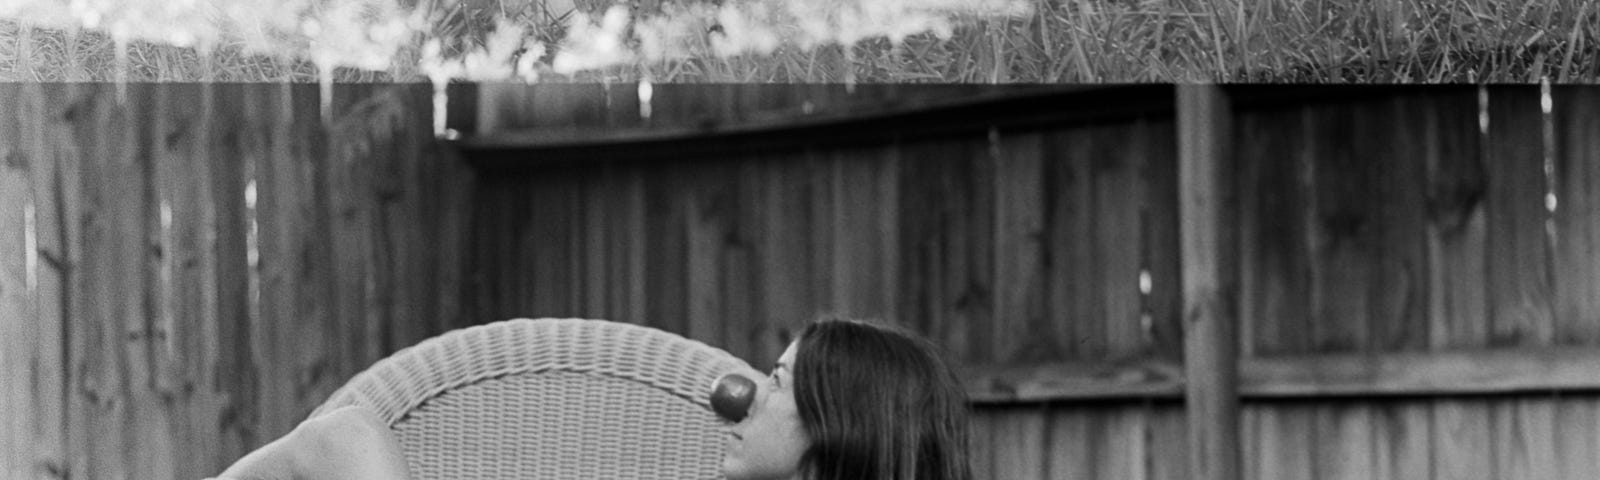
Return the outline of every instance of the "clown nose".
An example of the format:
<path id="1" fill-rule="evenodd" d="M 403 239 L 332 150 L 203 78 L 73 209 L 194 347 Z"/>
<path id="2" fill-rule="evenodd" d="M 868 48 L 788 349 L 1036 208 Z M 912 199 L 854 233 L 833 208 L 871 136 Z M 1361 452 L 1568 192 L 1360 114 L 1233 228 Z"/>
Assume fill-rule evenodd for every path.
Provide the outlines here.
<path id="1" fill-rule="evenodd" d="M 741 421 L 747 414 L 756 393 L 756 386 L 754 382 L 745 376 L 732 373 L 721 375 L 714 383 L 710 401 L 713 410 L 719 417 L 734 423 Z"/>

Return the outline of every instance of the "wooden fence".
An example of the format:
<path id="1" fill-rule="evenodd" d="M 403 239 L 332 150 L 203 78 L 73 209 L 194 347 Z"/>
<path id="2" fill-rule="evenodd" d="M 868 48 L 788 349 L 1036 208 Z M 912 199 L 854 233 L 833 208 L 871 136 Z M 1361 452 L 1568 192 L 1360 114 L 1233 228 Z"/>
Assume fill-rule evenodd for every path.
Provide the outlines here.
<path id="1" fill-rule="evenodd" d="M 3 478 L 201 478 L 213 475 L 245 453 L 283 434 L 354 373 L 396 349 L 458 325 L 460 227 L 472 178 L 453 156 L 433 143 L 428 86 L 337 86 L 324 123 L 316 85 L 0 84 L 0 150 L 6 159 L 0 177 L 0 361 L 0 468 Z"/>
<path id="2" fill-rule="evenodd" d="M 453 99 L 478 97 L 475 121 L 456 122 L 468 140 L 451 145 L 433 142 L 427 86 L 337 86 L 326 122 L 313 85 L 132 85 L 120 100 L 115 85 L 0 85 L 0 140 L 7 158 L 0 176 L 0 401 L 0 455 L 7 478 L 200 478 L 286 430 L 344 380 L 380 356 L 446 329 L 518 316 L 584 316 L 642 323 L 707 341 L 762 366 L 778 355 L 791 332 L 823 312 L 889 319 L 935 338 L 963 363 L 974 404 L 978 478 L 1189 479 L 1190 417 L 1184 408 L 1185 306 L 1180 230 L 1179 126 L 1172 87 L 782 86 L 657 86 L 646 118 L 634 86 L 486 86 Z M 1239 351 L 1239 457 L 1244 478 L 1586 478 L 1600 467 L 1600 359 L 1600 211 L 1600 89 L 1556 87 L 1547 117 L 1537 87 L 1297 88 L 1228 88 L 1232 158 L 1222 193 L 1238 262 L 1230 280 Z"/>
<path id="3" fill-rule="evenodd" d="M 1176 131 L 1170 86 L 1031 95 L 974 120 L 971 104 L 900 116 L 839 119 L 844 128 L 805 118 L 753 127 L 710 123 L 676 132 L 624 124 L 596 134 L 510 121 L 466 144 L 468 160 L 495 174 L 480 184 L 473 264 L 479 293 L 468 307 L 482 317 L 536 314 L 598 316 L 647 323 L 707 340 L 758 363 L 776 356 L 790 331 L 822 312 L 892 319 L 938 340 L 969 367 L 969 390 L 978 402 L 976 466 L 982 478 L 1192 478 L 1184 390 Z M 1330 88 L 1245 87 L 1229 89 L 1232 128 L 1227 231 L 1238 259 L 1229 280 L 1239 339 L 1240 452 L 1243 478 L 1587 478 L 1600 447 L 1600 359 L 1592 350 L 1600 324 L 1595 178 L 1600 91 L 1556 87 L 1546 116 L 1537 87 Z M 560 117 L 572 107 L 530 101 L 523 115 Z M 696 99 L 711 106 L 732 94 L 712 89 Z"/>

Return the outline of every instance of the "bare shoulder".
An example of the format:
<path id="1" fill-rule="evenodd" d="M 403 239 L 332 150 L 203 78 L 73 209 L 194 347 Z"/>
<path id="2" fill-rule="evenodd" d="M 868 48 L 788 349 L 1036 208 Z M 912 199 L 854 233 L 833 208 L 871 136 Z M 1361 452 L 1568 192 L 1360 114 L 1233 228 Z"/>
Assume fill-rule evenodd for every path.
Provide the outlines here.
<path id="1" fill-rule="evenodd" d="M 300 447 L 300 463 L 310 478 L 409 479 L 403 448 L 392 429 L 372 410 L 362 407 L 344 407 L 302 422 L 293 435 Z"/>
<path id="2" fill-rule="evenodd" d="M 370 408 L 359 406 L 345 406 L 306 420 L 296 428 L 297 432 L 313 436 L 349 439 L 353 435 L 392 436 L 392 432 L 386 423 Z"/>

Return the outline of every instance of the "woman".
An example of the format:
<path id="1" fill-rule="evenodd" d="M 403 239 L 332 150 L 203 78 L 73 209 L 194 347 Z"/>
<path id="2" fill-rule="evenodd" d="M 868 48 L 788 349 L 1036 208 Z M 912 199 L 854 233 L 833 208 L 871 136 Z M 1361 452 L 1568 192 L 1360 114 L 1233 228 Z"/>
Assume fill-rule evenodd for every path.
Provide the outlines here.
<path id="1" fill-rule="evenodd" d="M 733 426 L 721 470 L 729 480 L 913 480 L 971 480 L 967 463 L 966 398 L 954 373 L 932 344 L 903 330 L 851 320 L 823 319 L 808 326 L 786 349 L 765 382 L 761 383 L 745 417 Z M 408 479 L 398 443 L 386 425 L 369 411 L 352 406 L 308 421 L 289 435 L 245 457 L 218 478 L 243 480 L 340 479 Z"/>

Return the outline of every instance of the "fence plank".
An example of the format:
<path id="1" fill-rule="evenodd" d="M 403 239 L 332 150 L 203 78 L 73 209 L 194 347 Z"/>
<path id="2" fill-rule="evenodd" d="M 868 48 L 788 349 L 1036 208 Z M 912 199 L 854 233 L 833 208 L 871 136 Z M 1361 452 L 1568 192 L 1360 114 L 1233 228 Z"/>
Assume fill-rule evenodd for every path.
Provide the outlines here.
<path id="1" fill-rule="evenodd" d="M 683 174 L 693 175 L 682 194 L 689 206 L 686 218 L 689 316 L 687 336 L 714 345 L 725 345 L 723 324 L 729 319 L 725 316 L 728 301 L 727 291 L 733 279 L 726 277 L 729 258 L 726 254 L 731 241 L 737 241 L 739 188 L 736 163 L 719 161 Z"/>
<path id="2" fill-rule="evenodd" d="M 72 224 L 78 202 L 75 158 L 68 153 L 72 147 L 62 126 L 67 94 L 61 85 L 21 84 L 18 118 L 27 119 L 19 123 L 21 145 L 32 152 L 29 168 L 37 257 L 33 315 L 35 327 L 31 341 L 34 354 L 29 366 L 33 384 L 30 389 L 32 408 L 23 410 L 31 413 L 27 431 L 34 451 L 30 478 L 64 478 L 68 472 L 68 438 L 70 425 L 68 420 L 69 374 L 66 349 L 71 271 L 67 242 L 76 229 Z"/>
<path id="3" fill-rule="evenodd" d="M 1544 166 L 1542 120 L 1537 89 L 1530 87 L 1493 89 L 1489 95 L 1485 158 L 1489 176 L 1487 199 L 1487 271 L 1492 345 L 1550 345 L 1554 337 L 1551 296 L 1552 269 L 1546 225 L 1550 218 L 1544 202 L 1547 190 Z M 1527 450 L 1549 446 L 1540 441 L 1554 436 L 1550 409 L 1521 400 L 1491 404 L 1491 447 L 1496 456 L 1497 476 L 1532 473 L 1526 464 L 1541 461 Z"/>
<path id="4" fill-rule="evenodd" d="M 975 409 L 969 418 L 970 436 L 969 446 L 970 464 L 973 472 L 974 478 L 999 480 L 994 477 L 995 464 L 997 451 L 994 439 L 996 432 L 998 412 L 994 409 Z"/>
<path id="5" fill-rule="evenodd" d="M 1374 430 L 1375 438 L 1373 450 L 1376 454 L 1374 467 L 1378 478 L 1407 479 L 1423 479 L 1434 478 L 1432 436 L 1433 402 L 1428 400 L 1411 401 L 1407 400 L 1378 404 L 1374 410 Z"/>
<path id="6" fill-rule="evenodd" d="M 273 437 L 288 433 L 301 419 L 296 413 L 298 379 L 302 366 L 296 331 L 314 324 L 298 318 L 297 285 L 305 229 L 299 203 L 310 196 L 301 190 L 307 186 L 301 174 L 302 165 L 294 155 L 292 85 L 266 86 L 252 93 L 247 115 L 256 120 L 252 125 L 260 149 L 249 153 L 255 156 L 256 197 L 259 292 L 258 348 L 262 355 L 259 365 L 265 367 L 262 394 L 262 432 Z M 312 343 L 321 338 L 307 338 Z"/>
<path id="7" fill-rule="evenodd" d="M 1146 352 L 1148 343 L 1141 324 L 1142 302 L 1139 281 L 1143 243 L 1139 206 L 1143 197 L 1142 172 L 1148 153 L 1147 144 L 1155 141 L 1147 124 L 1141 122 L 1093 128 L 1090 134 L 1095 137 L 1090 164 L 1093 186 L 1093 246 L 1096 276 L 1090 285 L 1100 298 L 1103 317 L 1095 320 L 1102 322 L 1106 354 L 1114 358 L 1138 355 Z"/>
<path id="8" fill-rule="evenodd" d="M 1558 463 L 1555 445 L 1556 400 L 1549 397 L 1541 398 L 1522 398 L 1503 400 L 1498 404 L 1494 424 L 1496 442 L 1493 447 L 1497 460 L 1495 478 L 1554 478 Z"/>
<path id="9" fill-rule="evenodd" d="M 759 310 L 759 284 L 762 279 L 756 269 L 756 243 L 761 234 L 761 219 L 757 217 L 759 192 L 755 191 L 753 182 L 760 167 L 754 162 L 738 162 L 730 173 L 737 188 L 732 193 L 731 229 L 722 249 L 722 283 L 723 308 L 720 313 L 723 347 L 737 356 L 749 359 L 754 358 L 751 319 L 765 315 Z M 759 362 L 767 359 L 755 358 Z"/>
<path id="10" fill-rule="evenodd" d="M 1148 133 L 1145 138 L 1148 158 L 1143 165 L 1142 181 L 1145 185 L 1140 217 L 1142 221 L 1142 264 L 1149 272 L 1151 283 L 1149 293 L 1145 296 L 1143 312 L 1150 317 L 1148 340 L 1155 355 L 1175 359 L 1181 356 L 1183 341 L 1179 229 L 1178 181 L 1175 122 L 1169 119 L 1145 119 Z M 1248 322 L 1247 317 L 1241 316 L 1241 326 Z M 1241 348 L 1248 348 L 1249 342 L 1241 342 Z"/>
<path id="11" fill-rule="evenodd" d="M 1008 408 L 997 410 L 993 414 L 993 434 L 990 438 L 994 456 L 992 475 L 988 478 L 1011 480 L 1029 480 L 1042 479 L 1044 474 L 1044 448 L 1043 442 L 1046 410 L 1040 407 L 1028 408 Z"/>
<path id="12" fill-rule="evenodd" d="M 1259 417 L 1255 445 L 1256 455 L 1251 463 L 1253 472 L 1248 478 L 1259 480 L 1305 478 L 1313 478 L 1314 441 L 1321 433 L 1314 421 L 1315 408 L 1304 404 L 1257 404 L 1252 406 Z"/>
<path id="13" fill-rule="evenodd" d="M 256 336 L 252 327 L 254 311 L 251 295 L 251 268 L 248 238 L 251 227 L 246 195 L 247 183 L 254 175 L 247 155 L 257 147 L 252 132 L 253 120 L 245 114 L 247 106 L 247 86 L 236 84 L 212 84 L 210 88 L 208 118 L 212 118 L 207 161 L 211 170 L 210 196 L 215 200 L 215 242 L 210 253 L 215 255 L 217 265 L 210 281 L 216 284 L 217 296 L 210 329 L 211 340 L 218 350 L 211 390 L 222 399 L 218 419 L 218 454 L 228 463 L 270 439 L 258 427 L 261 413 L 259 392 L 260 376 L 255 374 Z M 220 472 L 224 466 L 219 465 L 212 473 Z"/>
<path id="14" fill-rule="evenodd" d="M 1580 479 L 1593 477 L 1594 472 L 1600 471 L 1600 456 L 1592 454 L 1600 445 L 1600 398 L 1593 395 L 1564 397 L 1558 404 L 1556 413 L 1558 422 L 1555 434 L 1553 453 L 1557 461 L 1553 468 L 1558 479 Z"/>
<path id="15" fill-rule="evenodd" d="M 761 277 L 758 294 L 763 315 L 754 320 L 757 338 L 751 365 L 768 366 L 787 347 L 785 330 L 796 334 L 798 327 L 818 314 L 821 306 L 814 298 L 817 286 L 822 283 L 825 276 L 813 270 L 811 232 L 817 228 L 817 221 L 813 220 L 811 206 L 815 193 L 811 187 L 809 168 L 804 155 L 783 155 L 768 161 L 755 187 L 764 196 L 759 200 L 762 222 L 757 247 Z"/>
<path id="16" fill-rule="evenodd" d="M 1600 128 L 1600 92 L 1591 87 L 1553 87 L 1552 111 L 1555 140 L 1553 190 L 1557 200 L 1554 216 L 1555 247 L 1553 251 L 1555 339 L 1557 343 L 1593 345 L 1600 341 L 1600 261 L 1593 261 L 1600 253 L 1600 224 L 1592 220 L 1600 216 L 1600 164 L 1593 159 L 1600 158 L 1600 136 L 1592 134 Z"/>
<path id="17" fill-rule="evenodd" d="M 1432 348 L 1473 348 L 1487 345 L 1489 316 L 1486 298 L 1485 256 L 1487 236 L 1486 210 L 1483 203 L 1488 175 L 1480 161 L 1481 135 L 1479 130 L 1477 100 L 1469 94 L 1441 96 L 1435 108 L 1423 114 L 1428 150 L 1424 160 L 1429 189 L 1430 220 L 1426 231 L 1429 255 L 1429 343 Z M 1435 400 L 1432 413 L 1435 478 L 1477 478 L 1490 472 L 1491 458 L 1487 449 L 1490 429 L 1482 405 L 1462 400 Z"/>
<path id="18" fill-rule="evenodd" d="M 1480 399 L 1445 399 L 1436 401 L 1433 419 L 1435 434 L 1433 444 L 1437 454 L 1434 461 L 1435 478 L 1473 480 L 1498 478 L 1494 469 L 1495 455 L 1492 449 L 1493 443 L 1492 427 L 1489 418 L 1491 401 Z"/>
<path id="19" fill-rule="evenodd" d="M 1147 420 L 1147 445 L 1146 458 L 1148 477 L 1154 480 L 1181 480 L 1189 478 L 1187 458 L 1174 452 L 1187 452 L 1190 448 L 1187 432 L 1187 420 L 1184 409 L 1177 405 L 1154 404 L 1147 402 L 1144 406 L 1144 414 Z"/>
<path id="20" fill-rule="evenodd" d="M 43 168 L 43 161 L 23 138 L 23 123 L 33 119 L 20 115 L 21 104 L 27 101 L 21 88 L 7 86 L 0 89 L 0 105 L 11 111 L 0 114 L 0 384 L 9 386 L 0 395 L 0 472 L 11 478 L 33 477 L 35 473 L 36 448 L 30 438 L 34 433 L 31 419 L 47 410 L 47 406 L 34 404 L 35 386 L 29 378 L 33 372 L 32 358 L 35 354 L 35 312 L 38 304 L 30 277 L 29 249 L 33 242 L 28 224 L 33 202 L 29 181 L 30 169 Z"/>
<path id="21" fill-rule="evenodd" d="M 994 359 L 1002 363 L 1048 360 L 1057 353 L 1053 336 L 1039 334 L 1052 328 L 1046 315 L 1047 293 L 1045 289 L 1043 196 L 1043 156 L 1041 150 L 1042 136 L 1035 132 L 1002 133 L 992 130 L 990 158 L 994 161 L 997 180 L 995 247 L 997 252 L 1007 252 L 995 257 L 995 285 L 996 291 L 994 349 L 1001 357 Z"/>
<path id="22" fill-rule="evenodd" d="M 994 172 L 971 146 L 972 138 L 919 142 L 906 145 L 905 158 L 917 158 L 917 169 L 903 168 L 899 188 L 900 210 L 904 216 L 898 228 L 907 243 L 906 272 L 907 277 L 926 279 L 905 284 L 910 290 L 906 294 L 914 309 L 905 314 L 928 319 L 924 333 L 947 348 L 958 361 L 968 364 L 982 363 L 990 358 L 989 340 L 992 335 L 992 260 Z M 817 250 L 827 249 L 828 245 L 818 244 Z"/>
<path id="23" fill-rule="evenodd" d="M 1144 480 L 1150 478 L 1147 461 L 1149 457 L 1155 453 L 1148 450 L 1146 439 L 1149 434 L 1148 417 L 1143 409 L 1137 406 L 1125 406 L 1119 405 L 1111 407 L 1105 415 L 1104 428 L 1095 434 L 1102 447 L 1097 449 L 1096 470 L 1099 478 L 1108 479 Z"/>
<path id="24" fill-rule="evenodd" d="M 1600 276 L 1600 263 L 1592 260 L 1600 251 L 1600 225 L 1593 221 L 1600 212 L 1600 167 L 1594 160 L 1600 153 L 1600 139 L 1592 133 L 1600 129 L 1600 92 L 1591 87 L 1553 87 L 1552 111 L 1555 140 L 1553 189 L 1558 201 L 1554 216 L 1555 237 L 1554 264 L 1555 342 L 1591 346 L 1600 341 Z M 1600 469 L 1600 456 L 1590 454 L 1600 447 L 1600 401 L 1592 396 L 1563 397 L 1556 405 L 1554 434 L 1555 478 L 1568 479 L 1587 478 Z"/>
<path id="25" fill-rule="evenodd" d="M 323 181 L 328 196 L 325 204 L 331 245 L 333 313 L 343 326 L 338 337 L 342 352 L 340 370 L 355 371 L 380 358 L 387 349 L 381 334 L 378 315 L 372 229 L 377 223 L 373 185 L 382 156 L 368 140 L 367 133 L 357 125 L 374 114 L 353 85 L 336 85 L 332 101 L 335 122 L 328 137 L 328 160 Z"/>
<path id="26" fill-rule="evenodd" d="M 1553 337 L 1549 253 L 1545 229 L 1548 213 L 1544 206 L 1546 190 L 1542 150 L 1542 122 L 1537 89 L 1526 87 L 1493 89 L 1489 98 L 1489 127 L 1486 136 L 1486 157 L 1489 179 L 1487 195 L 1488 247 L 1487 269 L 1492 330 L 1491 343 L 1498 345 L 1515 344 L 1548 345 Z"/>
<path id="27" fill-rule="evenodd" d="M 654 254 L 647 257 L 646 269 L 648 300 L 647 306 L 658 328 L 681 334 L 687 332 L 687 267 L 686 204 L 679 199 L 672 188 L 681 180 L 665 164 L 643 167 L 645 179 L 654 179 L 645 186 L 646 206 L 646 238 L 653 247 Z"/>
<path id="28" fill-rule="evenodd" d="M 1312 133 L 1305 109 L 1293 108 L 1277 111 L 1240 112 L 1234 143 L 1240 148 L 1238 169 L 1240 194 L 1241 316 L 1242 356 L 1267 355 L 1308 351 L 1311 347 L 1311 256 L 1309 238 L 1314 225 L 1308 212 L 1314 200 L 1311 195 L 1315 171 L 1311 167 L 1313 152 L 1305 138 Z M 1262 424 L 1264 428 L 1272 428 L 1270 421 Z"/>
<path id="29" fill-rule="evenodd" d="M 827 164 L 832 168 L 828 177 L 831 188 L 830 247 L 831 259 L 831 306 L 834 311 L 858 318 L 892 318 L 895 295 L 891 281 L 894 252 L 897 236 L 894 218 L 884 206 L 894 204 L 896 190 L 883 188 L 893 181 L 895 149 L 890 146 L 874 145 L 838 152 L 828 156 Z"/>
<path id="30" fill-rule="evenodd" d="M 1098 449 L 1105 448 L 1094 434 L 1097 425 L 1103 422 L 1103 407 L 1086 406 L 1078 408 L 1056 408 L 1051 410 L 1046 420 L 1048 430 L 1044 431 L 1046 454 L 1046 478 L 1053 480 L 1077 480 L 1099 478 L 1095 470 L 1096 464 L 1093 460 Z"/>
<path id="31" fill-rule="evenodd" d="M 209 153 L 210 131 L 208 85 L 174 85 L 157 90 L 155 144 L 156 164 L 161 213 L 161 327 L 166 339 L 157 349 L 157 380 L 155 389 L 172 424 L 167 434 L 176 444 L 168 446 L 176 464 L 170 474 L 178 478 L 202 478 L 221 470 L 231 458 L 224 456 L 213 439 L 218 438 L 223 396 L 211 387 L 218 350 L 215 335 L 215 319 L 218 294 L 213 239 L 217 220 L 210 188 L 212 181 Z"/>
<path id="32" fill-rule="evenodd" d="M 1048 340 L 1061 359 L 1102 358 L 1107 350 L 1105 330 L 1106 317 L 1102 295 L 1096 295 L 1097 254 L 1091 233 L 1095 231 L 1093 163 L 1095 137 L 1088 128 L 1074 128 L 1046 133 L 1044 155 L 1055 160 L 1044 163 L 1046 248 L 1049 259 L 1046 276 L 1051 327 L 1039 335 L 1041 342 Z"/>

